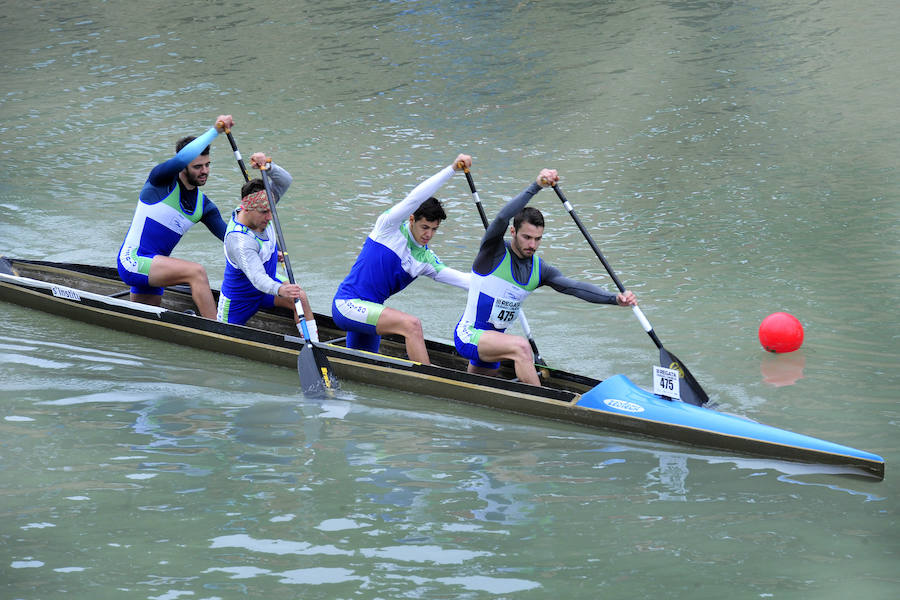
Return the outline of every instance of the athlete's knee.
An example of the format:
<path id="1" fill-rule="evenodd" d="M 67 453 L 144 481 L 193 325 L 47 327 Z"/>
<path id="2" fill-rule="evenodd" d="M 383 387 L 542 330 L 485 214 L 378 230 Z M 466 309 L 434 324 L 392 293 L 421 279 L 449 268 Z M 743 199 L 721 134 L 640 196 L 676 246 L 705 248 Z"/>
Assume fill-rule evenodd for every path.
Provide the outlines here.
<path id="1" fill-rule="evenodd" d="M 533 358 L 532 352 L 529 344 L 525 338 L 518 336 L 514 336 L 514 341 L 512 347 L 514 355 L 514 360 L 532 362 Z"/>
<path id="2" fill-rule="evenodd" d="M 422 324 L 420 319 L 412 315 L 405 315 L 403 319 L 403 328 L 405 336 L 424 337 Z"/>
<path id="3" fill-rule="evenodd" d="M 192 284 L 203 284 L 208 285 L 208 277 L 207 272 L 204 266 L 198 263 L 188 262 L 186 269 L 187 273 L 186 274 Z"/>

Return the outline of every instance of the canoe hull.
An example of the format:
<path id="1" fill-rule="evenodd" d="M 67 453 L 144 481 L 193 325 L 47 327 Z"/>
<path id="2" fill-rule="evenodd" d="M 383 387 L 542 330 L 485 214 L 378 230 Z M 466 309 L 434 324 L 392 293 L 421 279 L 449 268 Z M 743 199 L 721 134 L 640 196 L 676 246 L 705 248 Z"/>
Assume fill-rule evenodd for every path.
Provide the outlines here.
<path id="1" fill-rule="evenodd" d="M 854 467 L 883 480 L 884 460 L 877 455 L 769 426 L 714 410 L 668 400 L 645 391 L 620 374 L 603 381 L 559 370 L 545 370 L 543 386 L 539 388 L 504 379 L 465 373 L 466 361 L 449 345 L 426 341 L 434 365 L 425 365 L 404 359 L 402 339 L 383 338 L 382 355 L 345 348 L 342 333 L 328 316 L 317 315 L 322 348 L 338 378 L 565 422 L 620 431 L 724 451 L 788 460 Z M 0 259 L 0 300 L 116 330 L 295 369 L 302 344 L 293 323 L 286 311 L 261 311 L 245 326 L 224 324 L 183 312 L 193 307 L 189 290 L 169 288 L 164 297 L 164 307 L 153 307 L 126 301 L 127 291 L 112 268 L 9 259 Z M 503 374 L 512 378 L 512 366 L 505 365 Z"/>
<path id="2" fill-rule="evenodd" d="M 868 452 L 760 423 L 741 417 L 680 402 L 671 401 L 641 389 L 622 375 L 615 375 L 605 380 L 593 389 L 582 395 L 576 404 L 581 408 L 605 413 L 608 419 L 629 423 L 634 432 L 655 436 L 664 429 L 669 436 L 701 446 L 712 446 L 733 451 L 777 458 L 789 455 L 797 460 L 839 465 L 852 465 L 873 473 L 883 479 L 884 461 L 882 457 Z"/>

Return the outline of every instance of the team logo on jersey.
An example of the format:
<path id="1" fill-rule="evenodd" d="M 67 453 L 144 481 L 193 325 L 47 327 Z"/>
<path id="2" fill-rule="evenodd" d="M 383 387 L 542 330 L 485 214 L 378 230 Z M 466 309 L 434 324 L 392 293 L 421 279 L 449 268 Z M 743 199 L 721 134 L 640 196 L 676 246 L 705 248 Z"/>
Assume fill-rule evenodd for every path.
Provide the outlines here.
<path id="1" fill-rule="evenodd" d="M 171 225 L 171 229 L 181 235 L 183 235 L 186 231 L 184 223 L 182 219 L 177 217 L 172 218 Z"/>

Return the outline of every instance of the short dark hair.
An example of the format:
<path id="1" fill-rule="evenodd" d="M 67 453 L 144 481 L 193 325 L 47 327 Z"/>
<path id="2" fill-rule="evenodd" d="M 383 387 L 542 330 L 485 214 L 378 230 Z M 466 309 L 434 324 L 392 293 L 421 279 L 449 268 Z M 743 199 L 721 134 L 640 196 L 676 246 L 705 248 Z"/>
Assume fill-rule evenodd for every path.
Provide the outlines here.
<path id="1" fill-rule="evenodd" d="M 176 142 L 176 153 L 181 151 L 185 146 L 196 139 L 196 136 L 187 136 L 180 139 Z M 208 155 L 210 151 L 210 146 L 207 146 L 199 155 Z"/>
<path id="2" fill-rule="evenodd" d="M 518 231 L 522 223 L 526 222 L 534 226 L 543 228 L 545 225 L 543 216 L 539 209 L 531 207 L 526 207 L 513 218 L 513 228 Z"/>
<path id="3" fill-rule="evenodd" d="M 242 186 L 240 198 L 242 199 L 248 195 L 265 189 L 264 183 L 261 178 L 256 178 L 247 182 Z"/>
<path id="4" fill-rule="evenodd" d="M 414 221 L 424 219 L 427 221 L 441 221 L 446 220 L 447 216 L 440 202 L 435 197 L 430 197 L 420 205 L 418 209 L 413 213 Z"/>

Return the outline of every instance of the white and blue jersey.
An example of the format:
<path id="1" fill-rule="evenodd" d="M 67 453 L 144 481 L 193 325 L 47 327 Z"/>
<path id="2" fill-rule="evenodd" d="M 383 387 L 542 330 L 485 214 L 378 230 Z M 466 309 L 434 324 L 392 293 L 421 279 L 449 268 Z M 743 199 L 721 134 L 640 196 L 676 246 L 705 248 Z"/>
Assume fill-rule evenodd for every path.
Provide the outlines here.
<path id="1" fill-rule="evenodd" d="M 217 308 L 217 320 L 228 323 L 244 325 L 260 308 L 271 308 L 280 287 L 284 282 L 277 272 L 279 260 L 278 255 L 277 236 L 272 222 L 261 232 L 257 232 L 236 220 L 242 208 L 238 208 L 233 212 L 224 237 L 223 248 L 226 260 L 225 271 Z M 273 162 L 270 167 L 271 188 L 276 204 L 292 182 L 292 176 Z"/>
<path id="2" fill-rule="evenodd" d="M 438 281 L 464 288 L 468 288 L 468 274 L 446 267 L 431 249 L 416 242 L 409 230 L 409 217 L 454 174 L 453 166 L 449 166 L 418 186 L 401 202 L 379 216 L 356 261 L 335 294 L 335 299 L 359 299 L 380 304 L 406 287 L 421 274 Z"/>
<path id="3" fill-rule="evenodd" d="M 179 173 L 205 149 L 218 134 L 216 128 L 211 128 L 205 134 L 189 143 L 172 158 L 156 166 L 151 172 L 140 194 L 132 222 L 118 254 L 117 263 L 120 276 L 125 283 L 132 286 L 132 293 L 162 294 L 162 289 L 149 286 L 148 277 L 153 257 L 157 255 L 169 256 L 182 237 L 192 226 L 201 221 L 220 239 L 224 237 L 226 226 L 217 207 L 197 187 L 189 191 L 180 184 Z"/>
<path id="4" fill-rule="evenodd" d="M 514 257 L 507 244 L 505 248 L 506 252 L 500 263 L 490 272 L 484 275 L 472 272 L 470 282 L 470 289 L 466 309 L 460 321 L 463 328 L 470 326 L 480 330 L 488 330 L 505 331 L 517 318 L 523 301 L 540 283 L 540 258 L 536 255 L 531 256 L 528 277 L 523 281 L 517 281 L 513 268 Z"/>
<path id="5" fill-rule="evenodd" d="M 560 271 L 535 255 L 529 258 L 518 257 L 504 240 L 504 236 L 511 219 L 520 212 L 541 188 L 537 183 L 531 183 L 525 190 L 506 204 L 491 223 L 485 233 L 473 265 L 466 310 L 454 329 L 454 344 L 461 356 L 468 358 L 473 365 L 494 369 L 498 367 L 499 363 L 488 363 L 480 359 L 477 346 L 483 331 L 504 331 L 518 316 L 522 302 L 533 290 L 547 284 L 557 291 L 580 298 L 593 303 L 616 304 L 616 295 L 591 284 L 577 281 L 564 277 Z"/>
<path id="6" fill-rule="evenodd" d="M 347 346 L 377 351 L 378 340 L 375 336 L 375 325 L 384 301 L 405 288 L 421 274 L 437 281 L 466 289 L 468 285 L 469 275 L 444 265 L 428 246 L 418 244 L 409 229 L 409 217 L 454 174 L 453 166 L 448 166 L 419 185 L 401 202 L 379 216 L 352 268 L 338 288 L 333 301 L 332 314 L 339 327 L 348 331 Z M 364 342 L 352 333 L 371 336 Z"/>
<path id="7" fill-rule="evenodd" d="M 278 250 L 273 227 L 270 223 L 264 232 L 259 234 L 235 220 L 236 210 L 228 225 L 225 236 L 226 256 L 225 272 L 217 309 L 217 320 L 234 324 L 244 324 L 260 308 L 274 306 L 274 297 L 281 284 L 276 278 L 278 263 Z M 238 241 L 234 245 L 253 246 L 253 255 L 260 261 L 256 264 L 260 275 L 264 275 L 267 284 L 265 291 L 259 290 L 245 273 L 239 263 L 234 263 L 228 252 L 227 247 L 232 236 L 245 236 Z"/>

